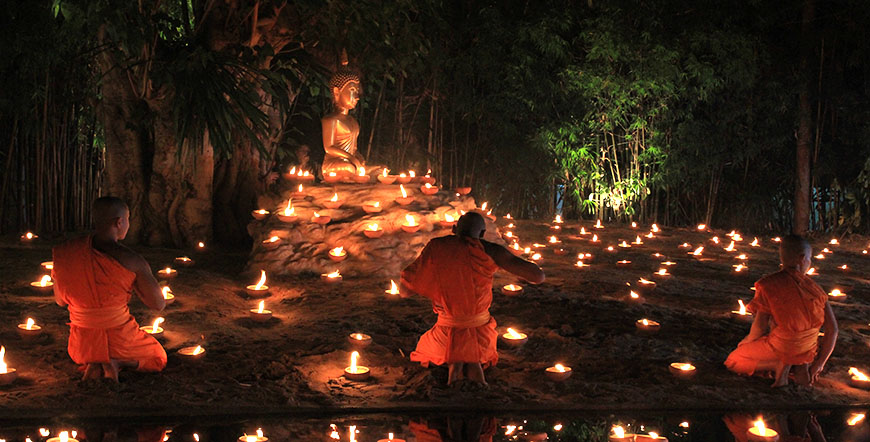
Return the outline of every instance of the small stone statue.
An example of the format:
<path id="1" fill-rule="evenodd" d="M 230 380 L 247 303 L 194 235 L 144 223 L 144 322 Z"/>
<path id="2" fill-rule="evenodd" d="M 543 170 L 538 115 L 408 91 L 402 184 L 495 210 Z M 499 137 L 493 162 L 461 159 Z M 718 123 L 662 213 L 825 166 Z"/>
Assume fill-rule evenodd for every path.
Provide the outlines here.
<path id="1" fill-rule="evenodd" d="M 323 142 L 325 154 L 322 166 L 322 175 L 327 176 L 331 171 L 343 178 L 359 174 L 359 169 L 365 166 L 364 158 L 357 151 L 357 140 L 360 129 L 358 121 L 348 113 L 358 103 L 361 92 L 361 83 L 359 74 L 348 66 L 347 54 L 343 50 L 341 65 L 330 80 L 329 86 L 333 96 L 334 110 L 321 119 Z"/>

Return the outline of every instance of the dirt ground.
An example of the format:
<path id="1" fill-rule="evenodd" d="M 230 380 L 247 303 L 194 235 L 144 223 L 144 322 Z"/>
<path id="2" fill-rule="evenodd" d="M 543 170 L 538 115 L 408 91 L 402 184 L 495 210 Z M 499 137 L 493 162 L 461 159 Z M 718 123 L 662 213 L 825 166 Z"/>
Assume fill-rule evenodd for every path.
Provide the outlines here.
<path id="1" fill-rule="evenodd" d="M 399 299 L 384 294 L 390 280 L 358 278 L 328 286 L 315 275 L 270 280 L 272 295 L 264 300 L 275 318 L 261 325 L 246 317 L 259 301 L 249 298 L 242 289 L 253 282 L 243 271 L 246 254 L 139 248 L 156 271 L 183 253 L 197 260 L 192 268 L 179 268 L 179 275 L 170 285 L 178 300 L 159 315 L 166 317 L 164 346 L 170 356 L 163 374 L 122 373 L 120 385 L 79 381 L 79 372 L 66 353 L 68 313 L 48 295 L 35 293 L 28 285 L 42 274 L 39 263 L 51 259 L 50 248 L 60 238 L 27 245 L 7 236 L 0 247 L 0 341 L 7 349 L 6 362 L 21 374 L 15 384 L 0 387 L 0 408 L 4 417 L 73 414 L 84 416 L 162 416 L 231 413 L 282 413 L 324 411 L 455 409 L 502 411 L 520 410 L 733 409 L 779 409 L 870 404 L 870 393 L 849 387 L 847 371 L 853 365 L 870 373 L 870 255 L 861 254 L 870 241 L 865 237 L 840 238 L 842 245 L 828 246 L 829 236 L 814 241 L 814 253 L 827 246 L 834 252 L 813 263 L 819 273 L 815 280 L 827 291 L 839 286 L 848 296 L 831 302 L 841 325 L 838 345 L 821 379 L 812 390 L 793 386 L 773 391 L 768 379 L 738 377 L 724 370 L 723 360 L 749 330 L 749 324 L 730 317 L 739 300 L 750 301 L 752 282 L 777 268 L 776 245 L 769 235 L 758 235 L 762 247 L 749 247 L 754 235 L 745 232 L 736 252 L 725 252 L 726 232 L 666 228 L 640 246 L 607 252 L 605 247 L 646 234 L 650 228 L 608 225 L 603 230 L 593 230 L 591 223 L 567 223 L 556 233 L 548 222 L 514 221 L 521 244 L 546 243 L 549 235 L 557 235 L 568 254 L 556 255 L 553 246 L 541 247 L 546 283 L 527 287 L 522 297 L 505 297 L 497 290 L 491 311 L 501 330 L 509 325 L 530 335 L 527 345 L 513 349 L 499 343 L 500 363 L 487 371 L 488 388 L 476 388 L 468 384 L 446 388 L 446 368 L 423 368 L 407 359 L 418 339 L 436 320 L 425 298 Z M 354 331 L 373 335 L 373 344 L 361 351 L 361 364 L 372 368 L 372 379 L 361 383 L 342 378 L 351 350 L 346 336 Z M 15 327 L 30 315 L 46 330 L 36 342 L 22 342 Z M 658 281 L 658 287 L 641 302 L 630 300 L 628 285 L 641 277 Z M 562 384 L 547 380 L 543 370 L 557 362 L 573 367 L 573 376 Z M 699 368 L 693 379 L 677 379 L 667 370 L 670 362 L 690 362 Z M 183 346 L 200 344 L 208 351 L 201 362 L 184 361 L 174 352 Z M 135 299 L 130 309 L 140 324 L 149 324 L 157 315 Z M 636 331 L 635 321 L 644 317 L 662 322 L 660 333 L 646 334 Z M 652 277 L 665 259 L 675 262 L 667 279 Z M 747 253 L 748 269 L 736 274 L 733 269 L 736 254 Z M 578 252 L 593 253 L 589 267 L 575 267 Z M 603 240 L 595 245 L 578 234 L 581 226 Z M 699 245 L 706 246 L 703 262 L 686 254 Z M 497 274 L 494 287 L 516 281 L 508 274 Z M 724 241 L 717 246 L 709 240 L 715 234 Z M 632 264 L 618 268 L 616 261 L 628 259 Z M 498 219 L 502 227 L 513 220 Z"/>

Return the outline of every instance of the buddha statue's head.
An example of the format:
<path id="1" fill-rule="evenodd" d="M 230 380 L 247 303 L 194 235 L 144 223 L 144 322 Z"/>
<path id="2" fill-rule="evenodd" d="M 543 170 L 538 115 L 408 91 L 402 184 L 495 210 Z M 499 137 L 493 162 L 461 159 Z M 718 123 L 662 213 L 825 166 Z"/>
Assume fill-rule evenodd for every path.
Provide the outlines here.
<path id="1" fill-rule="evenodd" d="M 361 92 L 361 82 L 359 73 L 355 70 L 349 67 L 346 53 L 343 50 L 342 57 L 340 66 L 330 79 L 329 85 L 333 95 L 333 101 L 336 107 L 343 110 L 353 109 L 358 102 Z"/>

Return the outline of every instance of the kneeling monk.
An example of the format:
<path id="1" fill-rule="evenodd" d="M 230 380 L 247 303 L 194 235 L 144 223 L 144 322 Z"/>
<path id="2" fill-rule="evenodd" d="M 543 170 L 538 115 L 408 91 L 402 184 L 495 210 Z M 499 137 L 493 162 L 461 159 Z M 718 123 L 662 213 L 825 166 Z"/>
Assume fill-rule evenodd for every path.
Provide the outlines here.
<path id="1" fill-rule="evenodd" d="M 129 368 L 141 371 L 160 371 L 165 367 L 167 359 L 165 351 L 155 338 L 140 330 L 127 305 L 134 290 L 146 306 L 159 311 L 165 307 L 165 300 L 147 262 L 139 255 L 119 243 L 126 235 L 129 228 L 129 210 L 122 200 L 112 197 L 101 197 L 95 201 L 93 208 L 95 231 L 92 235 L 67 242 L 53 249 L 55 298 L 59 305 L 68 307 L 70 318 L 70 334 L 67 351 L 75 363 L 84 365 L 84 379 L 104 377 L 117 381 L 119 368 Z"/>
<path id="2" fill-rule="evenodd" d="M 790 370 L 795 366 L 795 379 L 798 384 L 810 385 L 818 378 L 834 348 L 838 334 L 838 325 L 825 293 L 806 273 L 811 263 L 811 248 L 808 242 L 800 236 L 790 235 L 783 239 L 780 246 L 782 270 L 764 277 L 755 283 L 755 297 L 747 307 L 755 316 L 749 333 L 728 357 L 725 364 L 728 369 L 738 374 L 751 375 L 758 371 L 775 371 L 774 387 L 787 386 Z M 825 332 L 820 351 L 818 347 L 818 334 L 823 326 Z"/>
<path id="3" fill-rule="evenodd" d="M 498 362 L 496 322 L 489 314 L 492 297 L 492 275 L 501 268 L 535 284 L 543 282 L 545 273 L 535 264 L 517 257 L 502 246 L 482 240 L 486 226 L 484 218 L 479 213 L 469 212 L 461 217 L 453 229 L 453 235 L 431 239 L 417 259 L 402 272 L 401 291 L 403 298 L 415 293 L 430 299 L 438 316 L 437 323 L 420 338 L 415 351 L 411 355 L 411 360 L 420 362 L 426 367 L 430 362 L 439 365 L 449 363 L 448 385 L 465 377 L 486 385 L 483 369 Z"/>

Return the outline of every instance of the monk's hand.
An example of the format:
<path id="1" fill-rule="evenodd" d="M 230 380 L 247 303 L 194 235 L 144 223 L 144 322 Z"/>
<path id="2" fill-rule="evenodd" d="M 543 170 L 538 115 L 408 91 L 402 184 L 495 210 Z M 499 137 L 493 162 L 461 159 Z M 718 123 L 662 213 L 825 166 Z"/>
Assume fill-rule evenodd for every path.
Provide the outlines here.
<path id="1" fill-rule="evenodd" d="M 810 385 L 814 384 L 824 369 L 824 363 L 817 360 L 810 365 L 809 369 Z"/>

